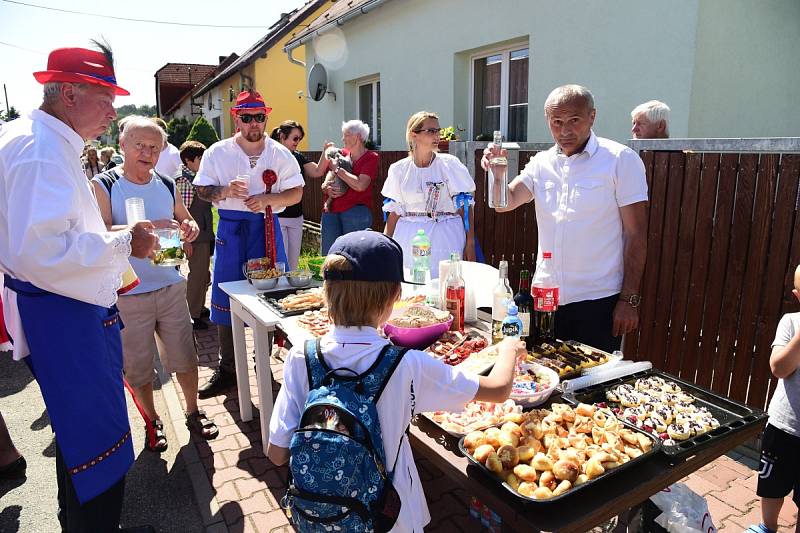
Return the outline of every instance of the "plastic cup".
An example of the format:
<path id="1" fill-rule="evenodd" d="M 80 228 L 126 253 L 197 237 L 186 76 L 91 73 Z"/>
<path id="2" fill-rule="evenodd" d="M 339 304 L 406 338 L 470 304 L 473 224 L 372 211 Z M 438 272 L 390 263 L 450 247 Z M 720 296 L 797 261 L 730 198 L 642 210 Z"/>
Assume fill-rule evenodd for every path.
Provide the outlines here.
<path id="1" fill-rule="evenodd" d="M 144 201 L 141 197 L 132 197 L 125 200 L 125 205 L 127 224 L 129 225 L 133 225 L 145 219 L 146 221 Z"/>
<path id="2" fill-rule="evenodd" d="M 251 176 L 247 174 L 241 174 L 237 175 L 234 181 L 236 181 L 244 184 L 244 185 L 247 189 L 249 195 L 250 186 L 250 182 Z"/>

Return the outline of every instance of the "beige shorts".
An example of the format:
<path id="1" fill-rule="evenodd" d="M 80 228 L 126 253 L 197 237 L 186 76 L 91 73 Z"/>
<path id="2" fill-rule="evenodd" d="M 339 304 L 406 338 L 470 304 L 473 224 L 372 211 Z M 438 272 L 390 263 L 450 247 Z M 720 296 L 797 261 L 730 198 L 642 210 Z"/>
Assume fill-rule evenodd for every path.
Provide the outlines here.
<path id="1" fill-rule="evenodd" d="M 152 382 L 154 375 L 154 360 L 157 352 L 165 370 L 170 373 L 191 371 L 198 367 L 198 359 L 186 297 L 186 281 L 181 282 L 151 292 L 120 297 L 117 304 L 124 326 L 121 333 L 125 376 L 131 386 L 140 387 Z"/>

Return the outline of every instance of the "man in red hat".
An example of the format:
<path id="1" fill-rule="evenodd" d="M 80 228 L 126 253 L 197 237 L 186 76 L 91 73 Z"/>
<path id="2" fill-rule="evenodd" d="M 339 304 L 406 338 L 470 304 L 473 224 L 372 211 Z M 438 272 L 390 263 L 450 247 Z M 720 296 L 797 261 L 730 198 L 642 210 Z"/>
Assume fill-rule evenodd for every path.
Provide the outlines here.
<path id="1" fill-rule="evenodd" d="M 25 358 L 40 387 L 56 438 L 56 457 L 60 523 L 65 532 L 118 531 L 124 492 L 124 478 L 134 458 L 123 385 L 120 323 L 115 305 L 123 274 L 129 269 L 129 256 L 145 258 L 159 246 L 149 221 L 107 230 L 90 187 L 81 168 L 80 155 L 85 141 L 99 136 L 116 116 L 113 106 L 115 95 L 129 94 L 116 83 L 111 52 L 107 46 L 96 42 L 101 51 L 67 47 L 50 52 L 47 70 L 33 74 L 44 86 L 44 102 L 38 110 L 5 126 L 0 133 L 0 270 L 5 276 L 4 304 L 9 333 L 13 340 L 15 360 Z M 127 531 L 154 531 L 150 527 Z"/>
<path id="2" fill-rule="evenodd" d="M 200 198 L 213 202 L 218 209 L 219 219 L 215 248 L 210 320 L 218 325 L 220 365 L 206 384 L 199 389 L 199 398 L 215 396 L 236 382 L 233 342 L 229 298 L 219 287 L 219 283 L 244 279 L 242 267 L 249 259 L 267 257 L 270 261 L 287 262 L 276 212 L 301 200 L 304 181 L 297 161 L 287 148 L 265 135 L 267 117 L 271 110 L 257 91 L 249 90 L 240 93 L 231 111 L 238 131 L 233 137 L 217 142 L 205 152 L 194 183 Z M 243 377 L 247 375 L 247 369 L 239 369 Z"/>

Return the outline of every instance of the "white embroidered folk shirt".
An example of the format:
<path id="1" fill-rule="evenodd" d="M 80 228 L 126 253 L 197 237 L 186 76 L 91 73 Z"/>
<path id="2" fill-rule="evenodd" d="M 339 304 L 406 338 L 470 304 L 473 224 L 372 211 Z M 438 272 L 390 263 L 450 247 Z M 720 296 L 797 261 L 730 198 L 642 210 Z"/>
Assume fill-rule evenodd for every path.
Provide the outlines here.
<path id="1" fill-rule="evenodd" d="M 263 194 L 266 189 L 262 177 L 264 170 L 271 169 L 277 174 L 277 182 L 271 187 L 271 193 L 279 193 L 297 187 L 303 187 L 305 183 L 299 166 L 293 154 L 281 144 L 269 138 L 265 138 L 265 148 L 252 167 L 249 158 L 236 142 L 234 136 L 213 144 L 204 154 L 194 182 L 194 186 L 226 186 L 239 175 L 249 175 L 249 195 Z M 250 212 L 243 200 L 227 198 L 213 203 L 217 208 Z M 273 213 L 284 211 L 283 207 L 273 208 Z"/>
<path id="2" fill-rule="evenodd" d="M 34 110 L 26 117 L 5 124 L 0 133 L 0 272 L 50 292 L 102 307 L 111 307 L 116 301 L 122 275 L 129 267 L 130 232 L 107 232 L 91 187 L 82 169 L 80 155 L 85 142 L 74 130 L 56 118 L 40 110 Z M 21 359 L 29 353 L 16 304 L 16 293 L 6 287 L 2 296 L 7 327 L 14 342 L 14 359 Z"/>

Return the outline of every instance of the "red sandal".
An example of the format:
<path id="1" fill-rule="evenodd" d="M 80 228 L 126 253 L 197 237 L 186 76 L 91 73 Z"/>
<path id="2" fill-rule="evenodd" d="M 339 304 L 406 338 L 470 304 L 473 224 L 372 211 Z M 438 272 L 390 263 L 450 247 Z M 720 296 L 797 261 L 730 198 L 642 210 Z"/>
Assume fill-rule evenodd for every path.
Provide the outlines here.
<path id="1" fill-rule="evenodd" d="M 146 438 L 146 448 L 151 451 L 158 453 L 162 453 L 168 449 L 168 444 L 167 439 L 163 431 L 163 424 L 160 419 L 155 419 L 145 424 Z"/>

